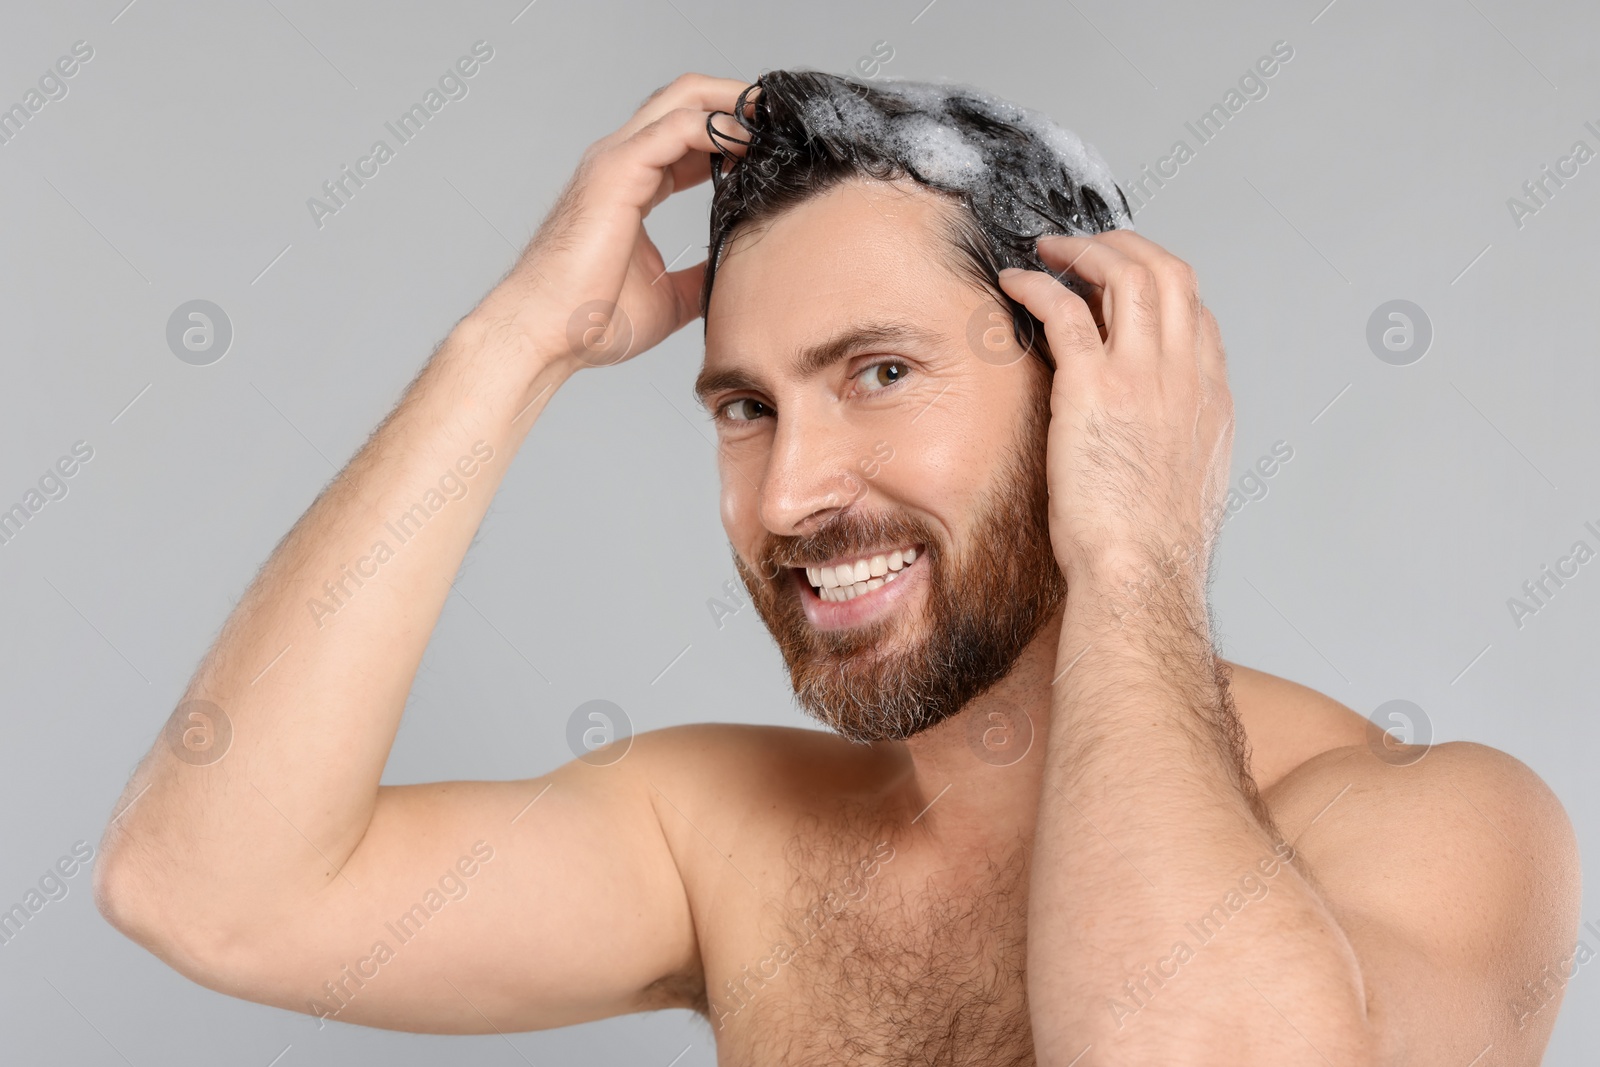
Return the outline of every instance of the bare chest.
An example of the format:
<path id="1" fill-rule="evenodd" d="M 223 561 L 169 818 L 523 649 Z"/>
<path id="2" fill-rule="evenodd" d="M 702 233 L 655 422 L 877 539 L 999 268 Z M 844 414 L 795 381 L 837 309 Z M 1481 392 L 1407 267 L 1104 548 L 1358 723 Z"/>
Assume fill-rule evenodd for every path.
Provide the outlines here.
<path id="1" fill-rule="evenodd" d="M 953 870 L 930 870 L 901 844 L 883 838 L 790 851 L 789 881 L 780 895 L 774 893 L 707 963 L 705 1015 L 716 1038 L 720 1064 L 901 1064 L 1003 1067 L 1035 1063 L 1025 990 L 1026 850 L 1019 845 L 1007 856 Z"/>

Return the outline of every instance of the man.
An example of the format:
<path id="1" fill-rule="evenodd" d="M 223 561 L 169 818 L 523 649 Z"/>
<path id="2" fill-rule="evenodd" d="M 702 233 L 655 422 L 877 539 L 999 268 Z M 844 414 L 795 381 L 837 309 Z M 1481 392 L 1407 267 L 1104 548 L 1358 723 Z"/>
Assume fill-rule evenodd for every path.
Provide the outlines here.
<path id="1" fill-rule="evenodd" d="M 197 982 L 241 997 L 365 1025 L 431 1032 L 513 1032 L 675 1006 L 704 1014 L 723 1063 L 1535 1065 L 1573 958 L 1579 880 L 1574 839 L 1561 805 L 1525 766 L 1481 745 L 1394 746 L 1334 699 L 1217 657 L 1205 596 L 1233 429 L 1221 341 L 1187 265 L 1126 228 L 1126 207 L 1093 151 L 1036 115 L 978 95 L 775 71 L 755 86 L 700 76 L 680 77 L 594 146 L 516 267 L 453 331 L 388 419 L 275 550 L 201 665 L 166 734 L 229 725 L 226 759 L 183 759 L 184 745 L 158 742 L 133 778 L 96 868 L 99 904 L 110 921 Z M 532 781 L 378 785 L 412 678 L 462 557 L 517 444 L 571 374 L 641 353 L 696 317 L 704 300 L 707 353 L 696 391 L 717 420 L 723 520 L 741 575 L 785 657 L 800 703 L 832 731 L 698 725 L 641 734 L 622 758 L 579 759 Z M 669 272 L 641 225 L 656 203 L 704 178 L 716 166 L 710 263 Z M 307 607 L 331 585 L 338 609 Z"/>

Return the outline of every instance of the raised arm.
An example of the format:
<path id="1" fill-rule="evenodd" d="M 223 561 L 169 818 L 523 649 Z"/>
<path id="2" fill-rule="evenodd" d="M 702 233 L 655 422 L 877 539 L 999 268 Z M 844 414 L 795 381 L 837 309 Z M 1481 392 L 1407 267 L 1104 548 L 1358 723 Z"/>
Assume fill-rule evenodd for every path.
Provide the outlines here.
<path id="1" fill-rule="evenodd" d="M 1306 761 L 1259 792 L 1230 688 L 1231 667 L 1216 655 L 1205 593 L 1227 479 L 1233 415 L 1220 336 L 1186 264 L 1136 233 L 1044 238 L 1040 256 L 1092 284 L 1108 331 L 1103 345 L 1088 304 L 1045 272 L 1002 274 L 1002 283 L 1043 320 L 1057 361 L 1050 438 L 1052 540 L 1070 587 L 1061 633 L 1029 896 L 1028 993 L 1039 1064 L 1106 1067 L 1174 1063 L 1236 1067 L 1532 1067 L 1539 1062 L 1572 961 L 1580 900 L 1576 843 L 1561 804 L 1526 766 L 1485 746 L 1453 743 L 1402 753 L 1376 741 L 1340 746 Z"/>
<path id="2" fill-rule="evenodd" d="M 617 362 L 646 349 L 696 317 L 703 264 L 669 273 L 641 225 L 655 203 L 709 176 L 708 112 L 731 111 L 744 84 L 689 74 L 657 93 L 618 131 L 595 143 L 516 266 L 447 336 L 394 410 L 273 551 L 197 670 L 172 720 L 133 776 L 105 836 L 96 873 L 99 907 L 112 923 L 197 982 L 237 995 L 351 1021 L 422 1031 L 491 1031 L 555 1026 L 684 999 L 699 970 L 684 890 L 643 783 L 650 745 L 610 768 L 573 763 L 537 780 L 379 787 L 414 675 L 466 550 L 521 441 L 560 385 L 578 369 Z"/>

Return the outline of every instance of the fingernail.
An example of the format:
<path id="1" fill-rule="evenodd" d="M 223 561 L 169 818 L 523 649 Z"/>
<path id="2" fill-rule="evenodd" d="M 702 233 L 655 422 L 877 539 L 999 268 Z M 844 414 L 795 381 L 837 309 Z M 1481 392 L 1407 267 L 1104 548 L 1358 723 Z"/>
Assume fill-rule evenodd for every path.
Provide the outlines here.
<path id="1" fill-rule="evenodd" d="M 1011 267 L 1007 267 L 1002 269 L 998 272 L 998 276 L 1003 279 L 1013 275 L 1024 273 L 1023 268 Z"/>

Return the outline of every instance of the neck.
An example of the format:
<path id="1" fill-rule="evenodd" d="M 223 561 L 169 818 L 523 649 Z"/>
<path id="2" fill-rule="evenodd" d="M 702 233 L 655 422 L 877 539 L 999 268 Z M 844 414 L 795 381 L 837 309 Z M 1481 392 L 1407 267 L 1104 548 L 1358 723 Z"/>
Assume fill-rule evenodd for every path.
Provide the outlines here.
<path id="1" fill-rule="evenodd" d="M 1031 844 L 1038 806 L 1051 713 L 1052 681 L 1056 674 L 1062 617 L 1059 613 L 1033 639 L 1006 677 L 949 719 L 903 742 L 913 768 L 906 784 L 912 810 L 922 814 L 915 820 L 916 839 L 953 856 L 968 854 L 1004 854 L 1020 839 Z"/>

